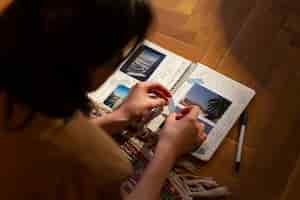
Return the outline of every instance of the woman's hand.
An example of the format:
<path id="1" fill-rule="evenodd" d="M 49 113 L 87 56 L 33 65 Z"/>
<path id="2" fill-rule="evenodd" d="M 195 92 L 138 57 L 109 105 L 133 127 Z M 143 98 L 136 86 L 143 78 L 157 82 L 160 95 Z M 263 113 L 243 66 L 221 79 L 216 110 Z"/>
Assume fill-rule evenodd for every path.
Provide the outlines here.
<path id="1" fill-rule="evenodd" d="M 160 199 L 160 195 L 161 189 L 173 166 L 177 158 L 182 155 L 192 150 L 197 146 L 194 145 L 200 145 L 206 138 L 203 131 L 203 125 L 196 121 L 200 112 L 199 107 L 191 107 L 191 108 L 182 109 L 181 113 L 174 113 L 169 116 L 164 127 L 160 133 L 160 140 L 156 149 L 156 152 L 153 158 L 150 162 L 145 171 L 141 179 L 134 190 L 124 200 L 133 200 L 140 199 L 147 200 Z"/>
<path id="2" fill-rule="evenodd" d="M 147 82 L 140 82 L 142 83 L 137 83 L 131 90 L 127 98 L 126 99 L 116 111 L 117 112 L 121 114 L 122 116 L 130 121 L 138 120 L 142 118 L 145 113 L 156 107 L 162 107 L 168 104 L 168 98 L 172 96 L 171 95 L 169 91 L 160 84 L 159 83 Z M 149 96 L 150 93 L 159 94 L 156 98 L 154 97 Z"/>
<path id="3" fill-rule="evenodd" d="M 156 107 L 162 107 L 168 103 L 168 98 L 171 96 L 168 90 L 161 85 L 157 83 L 147 82 L 142 82 L 144 83 L 139 83 L 134 86 L 131 90 L 128 96 L 118 109 L 111 113 L 91 120 L 95 125 L 99 126 L 105 130 L 110 134 L 118 133 L 127 128 L 130 123 L 136 120 L 140 120 L 148 110 L 149 111 Z M 149 96 L 149 93 L 153 93 L 158 94 L 159 97 L 154 98 Z"/>
<path id="4" fill-rule="evenodd" d="M 183 155 L 192 151 L 203 142 L 206 138 L 204 131 L 204 125 L 197 120 L 200 113 L 200 109 L 194 105 L 193 107 L 189 107 L 184 109 L 179 113 L 174 113 L 170 114 L 166 121 L 165 125 L 160 133 L 160 139 L 156 151 L 163 151 L 173 155 L 175 160 L 176 159 Z"/>

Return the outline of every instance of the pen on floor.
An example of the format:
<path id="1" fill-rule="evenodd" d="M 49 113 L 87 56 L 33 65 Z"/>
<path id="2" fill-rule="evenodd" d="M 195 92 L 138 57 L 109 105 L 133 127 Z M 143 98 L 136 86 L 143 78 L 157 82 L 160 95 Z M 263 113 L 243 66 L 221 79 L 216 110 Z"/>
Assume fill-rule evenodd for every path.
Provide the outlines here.
<path id="1" fill-rule="evenodd" d="M 248 121 L 248 113 L 245 111 L 244 111 L 241 116 L 240 119 L 240 123 L 241 127 L 240 128 L 240 132 L 238 144 L 236 156 L 235 163 L 235 171 L 238 173 L 240 169 L 242 154 L 243 147 L 245 135 L 245 133 Z"/>

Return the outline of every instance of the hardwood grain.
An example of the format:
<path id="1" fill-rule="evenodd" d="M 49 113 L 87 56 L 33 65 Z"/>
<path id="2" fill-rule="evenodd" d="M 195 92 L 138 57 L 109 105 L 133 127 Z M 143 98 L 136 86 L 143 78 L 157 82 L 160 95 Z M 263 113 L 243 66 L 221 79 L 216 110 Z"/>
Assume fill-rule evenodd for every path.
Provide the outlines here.
<path id="1" fill-rule="evenodd" d="M 154 0 L 154 6 L 157 16 L 155 27 L 149 38 L 163 46 L 195 61 L 199 61 L 226 75 L 243 83 L 255 89 L 257 93 L 255 100 L 249 105 L 250 120 L 246 140 L 242 170 L 240 175 L 233 174 L 232 165 L 235 151 L 238 132 L 238 125 L 235 126 L 212 160 L 205 165 L 199 163 L 199 175 L 214 176 L 221 182 L 225 183 L 231 187 L 234 194 L 230 199 L 275 199 L 287 200 L 292 199 L 299 199 L 300 194 L 298 190 L 299 186 L 300 131 L 298 127 L 300 110 L 300 72 L 299 68 L 300 64 L 300 3 L 295 0 L 260 0 L 255 1 L 247 0 L 204 0 L 190 1 Z M 163 13 L 169 13 L 167 18 Z M 174 27 L 169 29 L 164 27 Z M 163 24 L 163 27 L 157 24 Z"/>
<path id="2" fill-rule="evenodd" d="M 152 0 L 156 18 L 148 38 L 162 46 L 196 62 L 201 62 L 224 74 L 253 88 L 257 91 L 257 95 L 249 107 L 250 118 L 244 151 L 241 171 L 239 175 L 233 173 L 233 163 L 237 141 L 238 129 L 236 124 L 212 160 L 206 164 L 199 163 L 199 175 L 216 177 L 218 181 L 229 186 L 233 192 L 232 200 L 246 200 L 250 199 L 265 200 L 295 200 L 300 198 L 300 133 L 299 129 L 300 119 L 300 58 L 300 3 L 296 0 Z M 0 9 L 8 4 L 11 0 L 0 0 Z"/>

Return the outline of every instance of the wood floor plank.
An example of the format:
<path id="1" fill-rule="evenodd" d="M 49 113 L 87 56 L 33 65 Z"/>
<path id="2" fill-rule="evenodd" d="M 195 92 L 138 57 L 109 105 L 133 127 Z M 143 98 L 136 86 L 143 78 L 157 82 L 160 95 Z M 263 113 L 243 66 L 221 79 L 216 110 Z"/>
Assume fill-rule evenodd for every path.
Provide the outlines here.
<path id="1" fill-rule="evenodd" d="M 280 199 L 281 200 L 298 200 L 299 198 L 300 179 L 300 157 L 297 161 L 297 163 L 289 178 L 289 180 L 287 186 Z"/>
<path id="2" fill-rule="evenodd" d="M 295 97 L 293 94 L 300 92 L 300 87 L 298 73 L 299 60 L 296 55 L 300 53 L 299 49 L 292 47 L 286 50 L 286 56 L 281 63 L 278 63 L 278 68 L 274 70 L 271 76 L 269 86 L 265 88 L 265 92 L 269 92 L 270 96 L 268 105 L 266 101 L 265 107 L 267 107 L 271 113 L 261 113 L 266 115 L 263 120 L 259 119 L 257 123 L 262 123 L 260 131 L 256 130 L 255 132 L 260 134 L 257 140 L 255 160 L 257 162 L 252 167 L 251 173 L 245 180 L 243 188 L 243 193 L 251 194 L 255 193 L 260 195 L 262 199 L 276 199 L 284 189 L 288 179 L 289 175 L 292 170 L 299 155 L 299 140 L 300 142 L 298 127 L 299 121 L 298 114 L 300 113 L 299 106 L 299 98 Z M 256 182 L 257 187 L 251 187 L 249 186 L 255 182 Z M 251 190 L 246 189 L 251 188 Z"/>
<path id="3" fill-rule="evenodd" d="M 152 0 L 151 2 L 154 7 L 159 8 L 169 9 L 170 10 L 174 10 L 178 4 L 179 3 L 182 1 L 166 0 Z"/>
<path id="4" fill-rule="evenodd" d="M 238 175 L 234 172 L 234 161 L 236 150 L 237 143 L 233 140 L 229 139 L 225 139 L 221 147 L 216 153 L 213 159 L 203 166 L 199 168 L 198 174 L 202 176 L 210 176 L 215 177 L 218 182 L 225 185 L 229 186 L 230 190 L 233 194 L 230 199 L 239 199 L 240 195 L 242 177 L 246 174 L 251 170 L 251 163 L 254 160 L 255 150 L 247 147 L 246 145 L 244 148 L 243 155 L 243 159 L 241 165 L 241 170 Z"/>
<path id="5" fill-rule="evenodd" d="M 298 33 L 300 33 L 300 15 L 297 15 L 296 13 L 293 13 L 289 14 L 284 24 L 284 27 L 286 30 Z"/>
<path id="6" fill-rule="evenodd" d="M 170 10 L 162 8 L 157 8 L 156 11 L 156 18 L 153 26 L 152 29 L 157 30 L 157 31 L 162 33 L 176 38 L 189 43 L 193 43 L 192 42 L 196 36 L 196 32 L 194 31 L 189 31 L 182 29 L 182 28 L 187 21 L 189 17 L 189 16 L 178 12 L 174 10 Z"/>
<path id="7" fill-rule="evenodd" d="M 194 62 L 195 62 L 204 55 L 202 51 L 201 50 L 200 52 L 198 47 L 177 39 L 171 36 L 166 35 L 159 32 L 153 32 L 146 38 L 175 53 L 176 53 L 181 56 Z"/>
<path id="8" fill-rule="evenodd" d="M 213 24 L 214 30 L 212 41 L 209 46 L 206 53 L 205 57 L 200 61 L 208 65 L 217 66 L 220 61 L 236 36 L 239 32 L 245 21 L 247 20 L 248 16 L 255 7 L 255 1 L 243 1 L 243 4 L 239 3 L 240 0 L 223 0 L 218 2 L 217 7 L 214 14 L 214 23 L 211 20 L 209 24 Z"/>
<path id="9" fill-rule="evenodd" d="M 177 41 L 194 46 L 193 50 L 200 52 L 199 60 L 220 72 L 257 90 L 257 96 L 248 108 L 250 116 L 249 126 L 247 130 L 243 170 L 239 176 L 232 175 L 232 167 L 238 130 L 237 125 L 232 129 L 229 136 L 222 145 L 213 159 L 199 170 L 200 175 L 211 175 L 232 188 L 235 195 L 229 199 L 249 200 L 258 199 L 280 199 L 284 193 L 294 187 L 291 182 L 298 182 L 289 180 L 300 155 L 300 135 L 298 130 L 300 107 L 300 72 L 299 68 L 300 64 L 300 21 L 300 12 L 297 8 L 299 2 L 295 0 L 284 1 L 280 0 L 249 1 L 233 0 L 199 0 L 193 9 L 189 3 L 181 7 L 184 1 L 176 1 L 181 9 L 171 12 L 184 14 L 187 16 L 186 20 L 176 27 L 176 31 L 197 33 L 193 41 L 188 40 L 179 34 L 175 35 L 166 30 L 162 31 L 156 30 L 161 34 L 161 38 L 173 38 L 165 41 Z M 175 50 L 179 47 L 166 44 Z M 178 52 L 185 52 L 182 47 Z M 196 52 L 191 57 L 195 58 Z"/>
<path id="10" fill-rule="evenodd" d="M 191 15 L 192 14 L 194 9 L 195 9 L 196 3 L 197 5 L 198 0 L 187 0 L 183 1 L 179 1 L 179 2 L 175 9 L 179 12 L 183 13 L 187 15 Z"/>

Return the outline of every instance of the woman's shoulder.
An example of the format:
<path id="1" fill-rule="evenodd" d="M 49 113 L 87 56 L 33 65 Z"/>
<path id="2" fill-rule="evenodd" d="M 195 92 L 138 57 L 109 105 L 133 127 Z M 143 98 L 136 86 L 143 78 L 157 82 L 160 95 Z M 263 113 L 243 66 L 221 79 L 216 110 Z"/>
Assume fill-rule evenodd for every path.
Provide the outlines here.
<path id="1" fill-rule="evenodd" d="M 76 113 L 72 119 L 65 123 L 63 121 L 57 122 L 56 127 L 46 134 L 41 135 L 42 139 L 47 140 L 59 148 L 66 154 L 68 155 L 76 161 L 78 161 L 95 176 L 101 180 L 101 183 L 118 182 L 125 179 L 132 171 L 131 165 L 124 152 L 121 151 L 119 147 L 105 131 L 95 125 L 86 117 L 80 113 Z"/>

